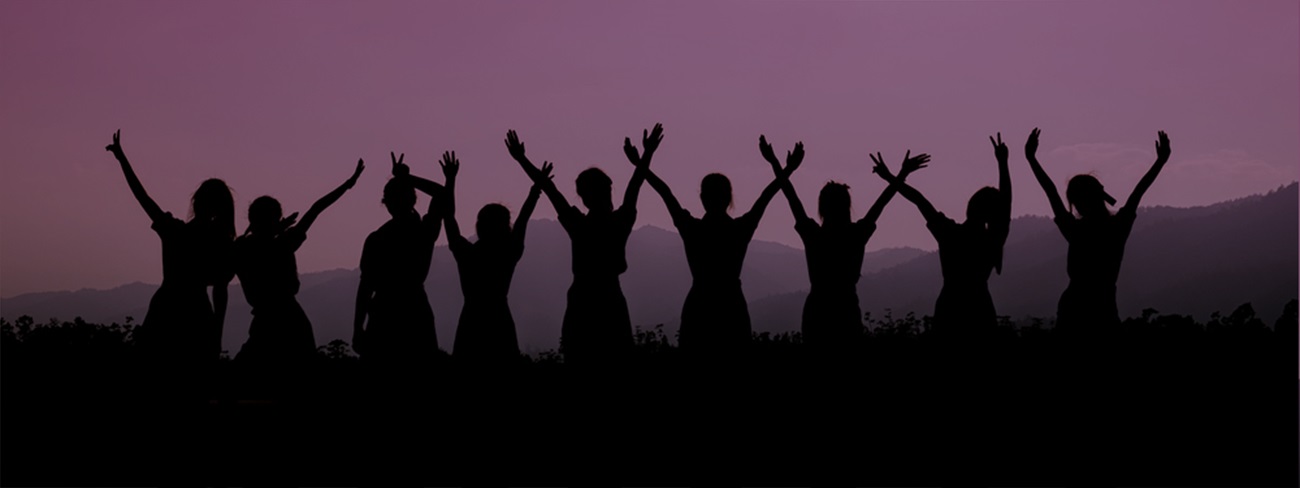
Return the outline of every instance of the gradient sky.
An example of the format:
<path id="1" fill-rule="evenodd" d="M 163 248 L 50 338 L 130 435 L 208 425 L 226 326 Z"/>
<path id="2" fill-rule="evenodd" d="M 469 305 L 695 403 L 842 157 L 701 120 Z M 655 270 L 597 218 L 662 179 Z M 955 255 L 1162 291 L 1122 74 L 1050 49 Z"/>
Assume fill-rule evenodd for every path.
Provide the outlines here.
<path id="1" fill-rule="evenodd" d="M 662 121 L 666 137 L 653 165 L 687 207 L 699 216 L 698 182 L 706 173 L 721 172 L 733 178 L 738 213 L 747 209 L 771 174 L 757 151 L 758 134 L 765 133 L 781 153 L 802 139 L 809 155 L 793 181 L 812 212 L 820 186 L 832 178 L 851 185 L 856 212 L 864 212 L 885 184 L 869 172 L 868 152 L 881 151 L 895 169 L 905 150 L 932 154 L 932 166 L 910 180 L 941 210 L 959 219 L 972 192 L 997 180 L 988 136 L 1000 130 L 1011 147 L 1015 215 L 1048 213 L 1047 202 L 1024 161 L 1021 147 L 1031 127 L 1043 128 L 1040 158 L 1060 186 L 1071 175 L 1091 171 L 1122 201 L 1154 158 L 1156 131 L 1165 129 L 1172 139 L 1172 160 L 1143 202 L 1148 205 L 1193 206 L 1266 191 L 1296 179 L 1300 152 L 1300 5 L 1297 1 L 861 2 L 728 1 L 202 2 L 8 1 L 0 5 L 0 295 L 161 280 L 160 244 L 105 145 L 116 128 L 143 184 L 164 209 L 183 217 L 192 192 L 204 177 L 223 177 L 234 189 L 241 233 L 248 202 L 263 194 L 275 195 L 289 212 L 302 210 L 345 179 L 360 156 L 369 164 L 358 185 L 320 218 L 298 256 L 301 272 L 357 266 L 363 238 L 388 218 L 378 201 L 389 169 L 388 150 L 404 151 L 415 172 L 442 181 L 434 159 L 444 150 L 456 150 L 461 158 L 459 217 L 468 226 L 480 205 L 497 201 L 517 210 L 530 184 L 501 144 L 507 129 L 518 130 L 534 160 L 555 162 L 558 186 L 577 204 L 572 180 L 580 170 L 597 165 L 612 175 L 619 196 L 633 170 L 621 153 L 622 139 Z M 915 208 L 899 198 L 888 208 L 868 249 L 935 246 Z M 756 238 L 799 245 L 785 201 L 776 197 Z M 648 186 L 643 189 L 638 224 L 672 228 L 662 204 Z M 542 202 L 535 217 L 554 218 L 550 205 Z"/>

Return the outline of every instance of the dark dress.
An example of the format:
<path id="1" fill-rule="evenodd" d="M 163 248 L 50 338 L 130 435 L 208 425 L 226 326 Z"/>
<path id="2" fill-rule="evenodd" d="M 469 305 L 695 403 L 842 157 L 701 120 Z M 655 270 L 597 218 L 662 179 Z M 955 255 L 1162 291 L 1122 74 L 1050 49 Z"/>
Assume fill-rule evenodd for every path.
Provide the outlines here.
<path id="1" fill-rule="evenodd" d="M 632 207 L 624 207 L 605 215 L 582 214 L 575 206 L 558 211 L 559 220 L 571 239 L 573 282 L 567 294 L 567 303 L 561 331 L 561 350 L 567 362 L 606 362 L 614 360 L 630 352 L 632 344 L 632 331 L 627 304 L 620 285 L 619 275 L 626 271 L 626 243 L 636 219 L 636 210 Z"/>
<path id="2" fill-rule="evenodd" d="M 795 227 L 804 245 L 811 287 L 802 314 L 802 335 L 805 343 L 816 346 L 847 345 L 861 337 L 863 330 L 862 314 L 857 291 L 866 245 L 876 228 L 875 224 L 863 221 L 827 226 L 817 224 L 813 219 L 806 218 L 797 220 Z"/>
<path id="3" fill-rule="evenodd" d="M 934 332 L 950 336 L 964 336 L 988 333 L 996 327 L 996 312 L 988 287 L 988 278 L 995 267 L 999 266 L 1002 250 L 1006 237 L 1005 230 L 987 229 L 965 224 L 959 224 L 941 213 L 937 213 L 926 225 L 938 243 L 941 266 L 944 284 L 936 303 L 933 321 Z"/>
<path id="4" fill-rule="evenodd" d="M 245 297 L 252 308 L 253 317 L 248 338 L 237 356 L 236 360 L 262 363 L 299 363 L 310 360 L 315 356 L 316 345 L 311 323 L 296 299 L 299 283 L 295 253 L 305 240 L 306 234 L 295 226 L 275 236 L 252 234 L 241 236 L 235 240 L 235 269 Z"/>
<path id="5" fill-rule="evenodd" d="M 673 221 L 683 241 L 687 261 L 692 274 L 692 284 L 683 306 L 679 339 L 682 350 L 717 352 L 736 349 L 749 342 L 752 329 L 746 300 L 743 294 L 740 277 L 746 252 L 759 221 L 759 213 L 752 212 L 735 219 L 725 214 L 707 214 L 702 218 L 694 218 L 685 209 L 673 215 Z"/>
<path id="6" fill-rule="evenodd" d="M 133 336 L 144 354 L 153 360 L 160 361 L 171 371 L 179 375 L 192 374 L 191 368 L 201 368 L 204 363 L 218 359 L 221 351 L 220 327 L 207 293 L 207 286 L 223 286 L 233 279 L 230 263 L 231 240 L 217 229 L 194 222 L 185 222 L 168 215 L 154 222 L 152 227 L 162 241 L 163 281 L 151 300 L 145 319 Z"/>
<path id="7" fill-rule="evenodd" d="M 507 298 L 514 270 L 523 253 L 523 243 L 513 237 L 490 242 L 479 241 L 472 244 L 462 236 L 450 238 L 450 249 L 457 263 L 464 300 L 453 347 L 453 356 L 475 362 L 505 364 L 520 358 L 516 329 Z"/>
<path id="8" fill-rule="evenodd" d="M 1076 218 L 1071 214 L 1054 221 L 1069 244 L 1067 259 L 1067 272 L 1071 281 L 1058 302 L 1057 327 L 1069 328 L 1114 326 L 1119 323 L 1116 299 L 1116 286 L 1126 241 L 1131 231 L 1135 218 L 1135 211 L 1124 206 L 1114 215 L 1098 218 Z"/>
<path id="9" fill-rule="evenodd" d="M 367 346 L 362 359 L 384 362 L 428 361 L 435 357 L 438 346 L 433 314 L 424 286 L 428 274 L 438 230 L 438 220 L 426 216 L 424 220 L 413 212 L 407 215 L 393 218 L 368 236 L 364 244 L 360 267 L 362 279 L 373 287 L 374 294 L 369 306 L 369 320 L 365 332 Z"/>

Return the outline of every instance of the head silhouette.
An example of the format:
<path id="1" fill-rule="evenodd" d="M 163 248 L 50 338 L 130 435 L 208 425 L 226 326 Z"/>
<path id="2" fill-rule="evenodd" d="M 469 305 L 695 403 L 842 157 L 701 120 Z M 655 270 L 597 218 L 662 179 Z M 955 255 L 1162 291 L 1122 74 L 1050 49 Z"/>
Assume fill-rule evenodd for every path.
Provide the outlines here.
<path id="1" fill-rule="evenodd" d="M 190 212 L 192 222 L 213 226 L 223 234 L 234 237 L 234 204 L 232 192 L 223 180 L 213 178 L 204 181 L 192 196 Z"/>
<path id="2" fill-rule="evenodd" d="M 511 232 L 510 217 L 510 211 L 503 205 L 492 203 L 483 206 L 477 215 L 476 230 L 480 242 L 489 241 L 495 241 L 507 238 Z"/>
<path id="3" fill-rule="evenodd" d="M 601 170 L 593 167 L 582 171 L 575 180 L 578 194 L 589 211 L 610 213 L 613 209 L 612 198 L 612 180 Z"/>
<path id="4" fill-rule="evenodd" d="M 717 213 L 726 214 L 727 210 L 731 208 L 733 204 L 732 197 L 732 187 L 728 178 L 720 173 L 712 173 L 705 176 L 701 182 L 700 197 L 706 213 Z"/>
<path id="5" fill-rule="evenodd" d="M 414 207 L 416 202 L 415 188 L 412 185 L 399 178 L 393 178 L 386 183 L 383 192 L 383 198 L 382 202 L 385 206 L 390 214 L 394 218 L 415 213 Z"/>
<path id="6" fill-rule="evenodd" d="M 1068 183 L 1066 193 L 1067 199 L 1072 209 L 1077 211 L 1082 218 L 1089 218 L 1110 215 L 1106 205 L 1115 203 L 1115 199 L 1106 193 L 1103 186 L 1094 176 L 1084 174 L 1073 177 Z"/>
<path id="7" fill-rule="evenodd" d="M 850 220 L 851 210 L 851 199 L 848 185 L 831 181 L 824 185 L 820 193 L 818 204 L 818 213 L 823 222 L 846 222 Z"/>
<path id="8" fill-rule="evenodd" d="M 250 205 L 248 210 L 249 232 L 256 234 L 261 234 L 275 232 L 277 225 L 282 218 L 282 209 L 280 203 L 272 197 L 268 196 L 261 196 L 254 200 Z"/>
<path id="9" fill-rule="evenodd" d="M 986 186 L 978 190 L 969 200 L 966 215 L 966 222 L 972 224 L 982 227 L 987 226 L 995 217 L 998 213 L 1000 194 L 999 188 Z"/>

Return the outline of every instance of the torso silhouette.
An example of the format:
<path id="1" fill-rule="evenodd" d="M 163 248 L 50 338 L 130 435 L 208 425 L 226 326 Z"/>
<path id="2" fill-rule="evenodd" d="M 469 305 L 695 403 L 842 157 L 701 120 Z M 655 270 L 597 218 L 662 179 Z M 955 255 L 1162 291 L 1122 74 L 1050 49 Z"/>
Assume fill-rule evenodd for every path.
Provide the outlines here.
<path id="1" fill-rule="evenodd" d="M 519 356 L 516 330 L 507 299 L 513 274 L 523 251 L 523 244 L 512 236 L 487 242 L 480 240 L 472 244 L 463 237 L 458 236 L 450 239 L 449 247 L 457 263 L 464 300 L 453 346 L 453 355 L 461 358 L 499 360 L 510 360 Z"/>
<path id="2" fill-rule="evenodd" d="M 437 339 L 434 326 L 434 317 L 424 287 L 430 265 L 438 229 L 433 224 L 425 222 L 415 212 L 393 218 L 368 236 L 365 242 L 360 267 L 362 278 L 373 286 L 374 293 L 369 309 L 369 320 L 366 330 L 367 351 L 376 356 L 434 354 L 437 349 Z"/>
<path id="3" fill-rule="evenodd" d="M 583 214 L 574 206 L 558 211 L 558 219 L 571 239 L 573 283 L 568 292 L 568 301 L 561 331 L 561 347 L 567 360 L 576 359 L 579 363 L 592 357 L 616 358 L 632 346 L 632 335 L 626 300 L 621 290 L 618 276 L 628 269 L 625 254 L 627 240 L 635 223 L 636 211 L 634 207 L 620 208 L 608 214 Z"/>
<path id="4" fill-rule="evenodd" d="M 996 314 L 988 286 L 988 279 L 997 262 L 1004 240 L 991 230 L 967 224 L 959 224 L 939 212 L 927 225 L 938 245 L 944 283 L 935 307 L 934 326 L 939 333 L 976 333 L 996 326 Z"/>
<path id="5" fill-rule="evenodd" d="M 758 224 L 758 218 L 751 213 L 734 219 L 725 214 L 707 214 L 702 218 L 695 218 L 684 210 L 672 218 L 683 240 L 687 261 L 694 280 L 683 307 L 680 334 L 681 345 L 684 349 L 711 350 L 736 347 L 749 341 L 751 330 L 750 318 L 741 285 L 740 277 L 746 252 Z"/>
<path id="6" fill-rule="evenodd" d="M 1113 325 L 1119 322 L 1116 300 L 1116 285 L 1126 242 L 1135 220 L 1135 211 L 1124 207 L 1115 214 L 1096 218 L 1076 218 L 1072 215 L 1056 219 L 1055 222 L 1068 243 L 1067 272 L 1070 278 L 1070 284 L 1058 303 L 1057 326 L 1092 325 Z"/>
<path id="7" fill-rule="evenodd" d="M 795 226 L 804 246 L 811 288 L 803 310 L 802 332 L 804 341 L 811 344 L 843 344 L 862 335 L 862 316 L 856 286 L 860 277 L 866 244 L 877 227 L 872 223 L 848 221 L 821 225 L 809 218 L 798 219 Z"/>
<path id="8" fill-rule="evenodd" d="M 174 361 L 193 362 L 217 358 L 220 352 L 220 338 L 212 304 L 209 299 L 206 287 L 226 285 L 233 277 L 230 264 L 231 240 L 212 226 L 204 226 L 197 222 L 185 222 L 167 213 L 165 217 L 154 222 L 152 227 L 162 240 L 163 282 L 151 300 L 145 320 L 136 336 L 141 346 L 152 354 Z"/>
<path id="9" fill-rule="evenodd" d="M 627 269 L 625 250 L 627 241 L 636 217 L 635 209 L 619 209 L 604 215 L 583 214 L 576 207 L 571 207 L 567 210 L 560 212 L 558 216 L 560 222 L 570 237 L 572 245 L 572 269 L 575 279 L 589 279 L 602 280 L 615 279 Z"/>
<path id="10" fill-rule="evenodd" d="M 294 226 L 277 235 L 248 234 L 235 239 L 235 267 L 245 298 L 252 308 L 254 317 L 249 329 L 249 338 L 236 357 L 241 360 L 274 361 L 309 359 L 315 352 L 316 345 L 310 321 L 295 298 L 299 285 L 295 253 L 305 240 L 305 233 Z"/>

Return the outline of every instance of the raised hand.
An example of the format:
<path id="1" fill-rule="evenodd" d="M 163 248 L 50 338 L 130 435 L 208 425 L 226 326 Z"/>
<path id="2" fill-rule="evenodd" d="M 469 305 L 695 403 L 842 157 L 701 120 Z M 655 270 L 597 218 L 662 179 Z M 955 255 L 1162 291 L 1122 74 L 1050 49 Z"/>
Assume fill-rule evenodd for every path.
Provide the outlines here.
<path id="1" fill-rule="evenodd" d="M 878 151 L 875 155 L 869 154 L 874 164 L 872 172 L 878 175 L 883 179 L 891 183 L 896 179 L 885 163 L 882 155 Z M 909 157 L 905 157 L 905 161 L 911 158 Z M 910 150 L 908 154 L 910 157 Z"/>
<path id="2" fill-rule="evenodd" d="M 998 161 L 1007 161 L 1009 157 L 1009 151 L 1007 147 L 1001 139 L 1000 132 L 998 132 L 996 142 L 992 136 L 989 137 L 990 141 L 993 145 L 995 152 L 995 156 Z M 1036 149 L 1036 137 L 1030 136 L 1035 139 L 1035 151 Z M 1028 148 L 1026 150 L 1028 153 Z"/>
<path id="3" fill-rule="evenodd" d="M 439 163 L 444 175 L 448 181 L 455 179 L 458 173 L 460 164 L 456 156 L 454 151 L 444 152 Z"/>
<path id="4" fill-rule="evenodd" d="M 924 153 L 914 157 L 911 157 L 909 151 L 903 162 L 900 170 L 899 177 L 903 177 L 909 174 L 925 167 L 930 160 L 930 156 Z"/>
<path id="5" fill-rule="evenodd" d="M 1028 160 L 1036 160 L 1036 152 L 1038 147 L 1040 130 L 1036 127 L 1031 133 L 1025 144 L 1025 155 Z"/>
<path id="6" fill-rule="evenodd" d="M 804 149 L 801 141 L 796 143 L 794 150 L 787 152 L 786 160 L 785 175 L 788 176 L 794 172 L 801 164 L 804 157 Z"/>
<path id="7" fill-rule="evenodd" d="M 113 141 L 111 145 L 106 146 L 106 150 L 111 152 L 115 154 L 122 154 L 122 149 L 120 143 L 120 129 L 113 134 Z"/>
<path id="8" fill-rule="evenodd" d="M 771 144 L 765 139 L 765 135 L 760 135 L 760 139 L 759 144 L 760 152 L 765 160 L 773 167 L 774 172 L 780 173 L 781 169 L 780 163 L 772 148 Z"/>
<path id="9" fill-rule="evenodd" d="M 407 176 L 411 173 L 409 167 L 403 163 L 404 159 L 404 152 L 400 157 L 390 151 L 390 156 L 392 160 L 392 176 L 397 177 Z"/>
<path id="10" fill-rule="evenodd" d="M 352 176 L 345 182 L 345 187 L 350 190 L 355 184 L 365 168 L 363 159 L 359 159 L 356 167 Z"/>
<path id="11" fill-rule="evenodd" d="M 643 130 L 642 146 L 645 152 L 639 154 L 635 146 L 631 143 L 630 138 L 625 138 L 623 150 L 629 161 L 638 167 L 644 164 L 648 164 L 657 148 L 662 140 L 663 136 L 662 124 L 656 124 L 652 131 Z"/>
<path id="12" fill-rule="evenodd" d="M 505 141 L 509 154 L 517 161 L 522 161 L 526 160 L 525 149 L 524 144 L 519 139 L 515 131 L 513 130 L 509 130 Z"/>
<path id="13" fill-rule="evenodd" d="M 553 165 L 548 161 L 544 161 L 539 171 L 540 177 L 540 182 L 548 182 L 555 177 L 552 174 L 553 169 Z"/>
<path id="14" fill-rule="evenodd" d="M 646 160 L 649 160 L 651 155 L 656 151 L 663 138 L 663 129 L 661 123 L 657 123 L 649 133 L 643 130 L 643 141 L 642 146 L 644 150 Z"/>
<path id="15" fill-rule="evenodd" d="M 277 233 L 281 233 L 293 226 L 296 222 L 300 213 L 295 212 L 290 215 L 281 219 L 278 225 Z"/>
<path id="16" fill-rule="evenodd" d="M 1161 161 L 1167 161 L 1171 153 L 1170 143 L 1165 131 L 1158 131 L 1158 139 L 1156 143 L 1157 160 Z"/>
<path id="17" fill-rule="evenodd" d="M 625 142 L 623 148 L 623 150 L 629 162 L 636 166 L 640 166 L 641 162 L 641 157 L 636 147 L 630 142 L 630 138 L 625 137 Z"/>

